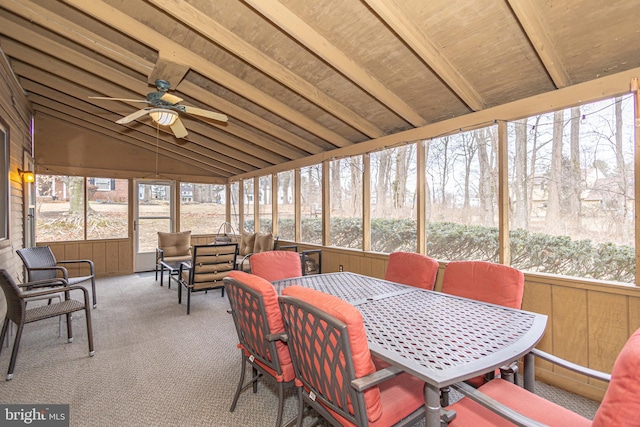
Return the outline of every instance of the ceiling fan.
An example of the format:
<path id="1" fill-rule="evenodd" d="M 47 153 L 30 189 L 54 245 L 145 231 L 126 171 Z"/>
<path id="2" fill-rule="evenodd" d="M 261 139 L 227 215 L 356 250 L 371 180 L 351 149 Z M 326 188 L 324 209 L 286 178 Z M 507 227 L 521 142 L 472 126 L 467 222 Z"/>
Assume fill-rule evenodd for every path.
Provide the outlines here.
<path id="1" fill-rule="evenodd" d="M 114 100 L 132 102 L 144 102 L 149 104 L 150 106 L 137 111 L 126 116 L 116 121 L 119 124 L 125 124 L 133 121 L 147 114 L 157 123 L 161 125 L 169 126 L 176 137 L 181 138 L 185 137 L 188 133 L 178 114 L 180 112 L 225 122 L 228 120 L 226 115 L 195 107 L 178 105 L 183 99 L 177 96 L 168 93 L 171 84 L 165 80 L 159 79 L 154 82 L 158 90 L 147 94 L 146 99 L 143 100 L 137 99 L 113 98 L 109 97 L 89 97 L 93 99 Z"/>

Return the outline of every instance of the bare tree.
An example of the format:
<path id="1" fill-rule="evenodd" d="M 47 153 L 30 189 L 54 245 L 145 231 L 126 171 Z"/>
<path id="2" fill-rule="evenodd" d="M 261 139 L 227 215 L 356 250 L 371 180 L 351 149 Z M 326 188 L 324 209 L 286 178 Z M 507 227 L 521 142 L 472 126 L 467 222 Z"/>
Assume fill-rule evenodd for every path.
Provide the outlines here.
<path id="1" fill-rule="evenodd" d="M 581 176 L 580 147 L 580 120 L 581 114 L 579 105 L 575 107 L 571 108 L 571 117 L 570 152 L 570 167 L 569 190 L 569 213 L 574 218 L 579 218 L 581 211 L 581 203 L 580 199 L 581 193 L 581 186 L 580 188 Z"/>
<path id="2" fill-rule="evenodd" d="M 515 121 L 515 158 L 514 162 L 515 174 L 515 183 L 514 187 L 515 203 L 515 210 L 513 218 L 513 229 L 528 229 L 529 221 L 529 214 L 530 210 L 529 205 L 530 196 L 528 196 L 527 186 L 528 182 L 527 177 L 527 118 Z"/>
<path id="3" fill-rule="evenodd" d="M 553 137 L 551 157 L 551 162 L 549 174 L 547 207 L 545 220 L 548 230 L 556 230 L 560 220 L 561 187 L 562 179 L 562 154 L 563 132 L 563 124 L 564 110 L 554 111 Z"/>

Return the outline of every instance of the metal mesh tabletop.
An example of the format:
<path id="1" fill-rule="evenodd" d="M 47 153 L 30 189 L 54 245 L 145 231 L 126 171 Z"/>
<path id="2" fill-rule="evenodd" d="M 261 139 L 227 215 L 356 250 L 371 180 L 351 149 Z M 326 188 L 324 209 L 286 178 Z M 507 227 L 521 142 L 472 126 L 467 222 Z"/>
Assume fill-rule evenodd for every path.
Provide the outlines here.
<path id="1" fill-rule="evenodd" d="M 298 285 L 318 290 L 322 292 L 336 296 L 356 306 L 369 300 L 410 292 L 416 288 L 410 288 L 404 285 L 389 282 L 384 280 L 347 272 L 313 275 L 294 278 L 277 281 L 273 283 L 279 295 L 284 287 Z"/>
<path id="2" fill-rule="evenodd" d="M 509 360 L 510 354 L 515 359 L 531 347 L 531 340 L 525 339 L 539 323 L 539 314 L 506 308 L 424 290 L 415 291 L 362 303 L 357 308 L 362 313 L 371 350 L 396 365 L 410 365 L 415 372 L 439 384 L 443 382 L 452 383 L 489 370 L 487 366 L 493 365 L 497 367 Z M 433 373 L 425 375 L 425 369 Z"/>
<path id="3" fill-rule="evenodd" d="M 344 272 L 300 277 L 273 282 L 278 294 L 287 286 L 298 285 L 315 289 L 338 297 L 357 307 L 363 317 L 370 349 L 375 355 L 423 379 L 432 386 L 441 387 L 455 383 L 495 369 L 526 354 L 542 337 L 546 323 L 546 316 L 416 288 L 357 274 Z"/>

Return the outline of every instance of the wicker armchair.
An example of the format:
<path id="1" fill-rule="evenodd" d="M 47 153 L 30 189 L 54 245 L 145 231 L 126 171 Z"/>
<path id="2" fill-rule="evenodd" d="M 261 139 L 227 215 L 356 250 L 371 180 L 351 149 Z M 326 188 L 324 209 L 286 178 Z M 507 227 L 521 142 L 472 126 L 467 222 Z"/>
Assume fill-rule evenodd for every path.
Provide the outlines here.
<path id="1" fill-rule="evenodd" d="M 68 343 L 73 341 L 71 313 L 82 310 L 85 312 L 89 351 L 90 356 L 95 355 L 93 340 L 90 300 L 88 292 L 83 286 L 68 286 L 66 279 L 52 279 L 27 283 L 21 286 L 42 289 L 42 286 L 51 286 L 60 283 L 64 285 L 44 290 L 30 292 L 26 294 L 21 291 L 6 270 L 2 269 L 0 273 L 0 284 L 7 303 L 7 310 L 0 335 L 0 343 L 4 341 L 11 321 L 16 325 L 16 334 L 6 379 L 12 380 L 23 329 L 25 324 L 66 314 L 67 324 L 67 331 Z M 64 292 L 66 300 L 59 302 L 28 309 L 26 305 L 29 298 L 52 296 Z M 73 291 L 81 291 L 83 295 L 83 300 L 70 299 L 69 295 Z"/>
<path id="2" fill-rule="evenodd" d="M 90 260 L 65 260 L 57 261 L 49 245 L 35 247 L 18 249 L 16 252 L 22 260 L 27 272 L 27 281 L 29 282 L 54 279 L 60 277 L 64 278 L 70 286 L 79 284 L 89 281 L 91 282 L 93 301 L 93 308 L 97 307 L 94 262 Z M 89 275 L 76 276 L 70 277 L 68 270 L 65 266 L 72 266 L 70 265 L 83 266 L 88 270 Z"/>

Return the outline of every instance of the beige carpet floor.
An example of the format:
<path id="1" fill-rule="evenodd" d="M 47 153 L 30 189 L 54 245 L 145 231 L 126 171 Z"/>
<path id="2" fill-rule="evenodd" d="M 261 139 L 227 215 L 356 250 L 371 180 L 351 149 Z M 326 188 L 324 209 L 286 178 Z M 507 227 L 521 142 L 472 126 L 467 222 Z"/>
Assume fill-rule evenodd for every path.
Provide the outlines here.
<path id="1" fill-rule="evenodd" d="M 243 394 L 234 413 L 228 411 L 239 375 L 240 355 L 236 345 L 237 339 L 226 296 L 222 299 L 219 290 L 192 294 L 191 315 L 186 315 L 186 304 L 177 304 L 177 287 L 160 287 L 152 272 L 97 280 L 98 307 L 92 311 L 96 355 L 89 358 L 84 313 L 76 313 L 74 320 L 74 343 L 66 343 L 66 329 L 58 337 L 58 320 L 53 318 L 25 326 L 13 380 L 8 382 L 0 380 L 0 402 L 23 404 L 70 404 L 70 426 L 271 426 L 275 424 L 276 389 L 262 382 L 256 395 L 248 391 Z M 589 417 L 593 416 L 597 404 L 542 384 L 536 389 Z M 296 400 L 292 391 L 286 399 L 285 419 L 291 419 L 296 413 Z M 0 374 L 5 377 L 11 348 L 3 347 L 0 356 Z"/>

